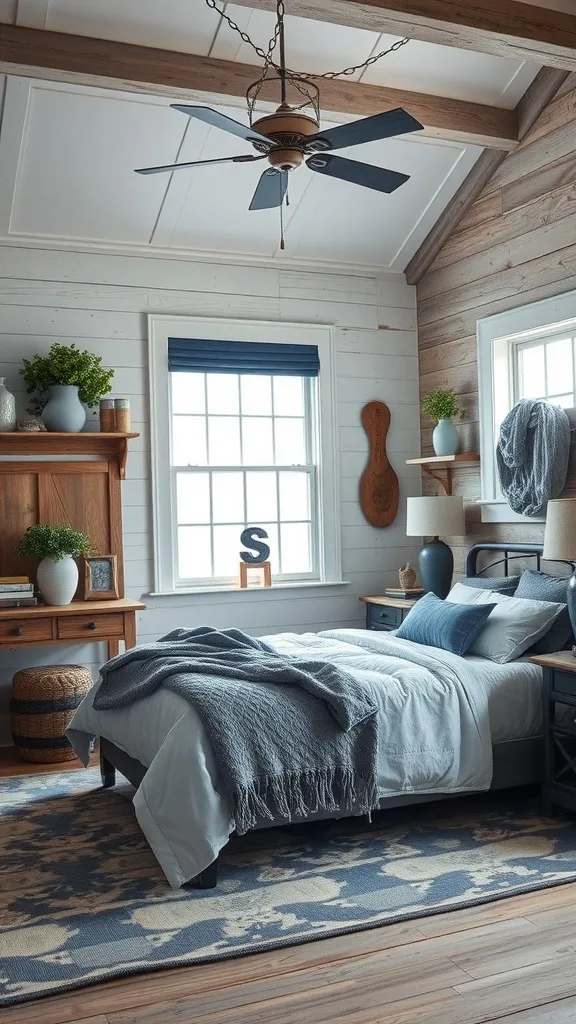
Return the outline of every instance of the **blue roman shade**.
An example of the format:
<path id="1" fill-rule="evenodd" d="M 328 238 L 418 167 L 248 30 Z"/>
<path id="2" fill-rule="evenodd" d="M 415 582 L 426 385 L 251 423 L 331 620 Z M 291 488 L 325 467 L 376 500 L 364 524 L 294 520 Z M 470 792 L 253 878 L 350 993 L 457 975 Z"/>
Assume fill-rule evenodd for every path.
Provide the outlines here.
<path id="1" fill-rule="evenodd" d="M 168 338 L 168 367 L 170 372 L 201 372 L 230 374 L 234 373 L 262 375 L 315 377 L 319 375 L 319 360 L 317 347 L 312 345 L 222 341 L 197 339 Z"/>

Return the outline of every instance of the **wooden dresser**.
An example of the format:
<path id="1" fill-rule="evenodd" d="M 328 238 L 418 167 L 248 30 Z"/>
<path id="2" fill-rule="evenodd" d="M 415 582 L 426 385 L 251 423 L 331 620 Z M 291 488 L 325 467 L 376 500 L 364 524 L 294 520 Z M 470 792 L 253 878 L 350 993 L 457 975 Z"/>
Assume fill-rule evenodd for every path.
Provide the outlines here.
<path id="1" fill-rule="evenodd" d="M 0 609 L 0 648 L 86 642 L 107 642 L 109 658 L 118 653 L 122 640 L 127 648 L 136 645 L 136 612 L 146 605 L 124 597 L 124 572 L 122 538 L 121 482 L 125 474 L 128 441 L 138 434 L 64 433 L 0 433 L 0 575 L 19 575 L 25 573 L 35 580 L 38 560 L 21 558 L 14 552 L 27 527 L 40 523 L 66 522 L 89 535 L 94 554 L 116 554 L 119 600 L 83 600 L 83 572 L 73 602 L 66 606 L 39 605 L 31 608 Z M 20 461 L 14 456 L 28 456 Z"/>

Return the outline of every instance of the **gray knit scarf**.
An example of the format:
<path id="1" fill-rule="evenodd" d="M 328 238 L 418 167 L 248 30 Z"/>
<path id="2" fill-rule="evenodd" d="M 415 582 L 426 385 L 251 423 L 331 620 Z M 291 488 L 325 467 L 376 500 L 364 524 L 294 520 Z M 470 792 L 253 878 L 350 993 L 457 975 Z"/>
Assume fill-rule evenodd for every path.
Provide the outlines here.
<path id="1" fill-rule="evenodd" d="M 570 421 L 565 411 L 547 401 L 524 399 L 515 406 L 503 421 L 496 450 L 498 470 L 502 490 L 511 508 L 517 513 L 532 517 L 545 513 L 548 501 L 559 496 L 564 488 L 567 475 L 571 434 Z"/>

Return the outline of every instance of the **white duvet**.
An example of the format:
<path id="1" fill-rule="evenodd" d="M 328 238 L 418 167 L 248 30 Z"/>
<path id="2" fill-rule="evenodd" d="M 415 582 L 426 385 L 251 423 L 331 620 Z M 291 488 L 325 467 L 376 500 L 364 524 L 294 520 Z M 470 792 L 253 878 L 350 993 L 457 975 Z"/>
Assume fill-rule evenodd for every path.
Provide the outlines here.
<path id="1" fill-rule="evenodd" d="M 486 689 L 477 685 L 475 663 L 437 649 L 417 645 L 386 633 L 361 630 L 333 630 L 317 634 L 281 634 L 263 638 L 278 651 L 332 661 L 363 680 L 381 687 L 382 709 L 379 713 L 378 766 L 380 797 L 487 790 L 492 779 L 492 746 Z M 170 884 L 176 889 L 213 862 L 235 828 L 225 794 L 219 785 L 218 768 L 202 724 L 193 708 L 176 693 L 162 689 L 127 709 L 97 712 L 92 706 L 97 683 L 76 710 L 68 735 L 79 757 L 88 764 L 91 736 L 104 736 L 149 768 L 134 798 L 136 817 Z"/>

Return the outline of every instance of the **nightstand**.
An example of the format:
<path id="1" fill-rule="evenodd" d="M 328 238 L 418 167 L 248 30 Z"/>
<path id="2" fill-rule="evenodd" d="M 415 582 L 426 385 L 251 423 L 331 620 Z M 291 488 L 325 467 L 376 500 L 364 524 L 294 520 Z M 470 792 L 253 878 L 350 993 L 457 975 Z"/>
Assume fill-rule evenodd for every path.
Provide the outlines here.
<path id="1" fill-rule="evenodd" d="M 366 596 L 359 599 L 366 604 L 366 628 L 372 630 L 379 630 L 390 631 L 398 628 L 412 607 L 417 603 L 416 599 L 402 599 L 385 596 Z"/>
<path id="2" fill-rule="evenodd" d="M 576 660 L 570 650 L 551 654 L 532 657 L 530 661 L 543 667 L 543 732 L 545 763 L 544 781 L 542 792 L 545 813 L 550 814 L 554 804 L 576 811 Z M 557 704 L 574 708 L 574 716 L 567 721 L 560 722 L 557 712 Z"/>

